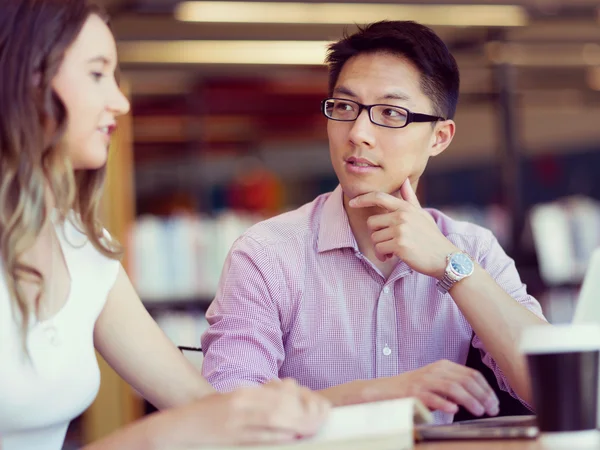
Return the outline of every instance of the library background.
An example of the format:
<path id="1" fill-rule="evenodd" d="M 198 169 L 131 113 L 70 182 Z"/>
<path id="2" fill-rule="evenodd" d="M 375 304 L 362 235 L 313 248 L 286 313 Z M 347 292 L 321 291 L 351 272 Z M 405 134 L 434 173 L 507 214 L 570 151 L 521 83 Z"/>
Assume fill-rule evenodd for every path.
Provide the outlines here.
<path id="1" fill-rule="evenodd" d="M 431 161 L 417 193 L 423 204 L 492 229 L 516 264 L 530 292 L 539 299 L 550 322 L 569 321 L 589 254 L 600 245 L 600 18 L 597 0 L 479 0 L 443 0 L 355 2 L 332 1 L 325 14 L 318 4 L 203 2 L 180 3 L 175 0 L 105 0 L 117 40 L 121 67 L 121 83 L 133 106 L 130 115 L 121 119 L 111 153 L 105 208 L 110 231 L 126 245 L 125 266 L 148 310 L 176 345 L 197 346 L 206 324 L 203 314 L 213 297 L 223 262 L 232 243 L 246 228 L 257 221 L 297 207 L 337 186 L 329 158 L 325 119 L 320 112 L 320 102 L 327 94 L 327 74 L 323 62 L 326 44 L 355 29 L 355 24 L 383 19 L 412 19 L 432 26 L 447 43 L 458 61 L 462 76 L 456 136 L 449 150 Z M 152 409 L 101 360 L 102 386 L 96 402 L 70 426 L 65 449 L 75 449 L 147 413 Z M 286 5 L 296 7 L 291 20 Z"/>

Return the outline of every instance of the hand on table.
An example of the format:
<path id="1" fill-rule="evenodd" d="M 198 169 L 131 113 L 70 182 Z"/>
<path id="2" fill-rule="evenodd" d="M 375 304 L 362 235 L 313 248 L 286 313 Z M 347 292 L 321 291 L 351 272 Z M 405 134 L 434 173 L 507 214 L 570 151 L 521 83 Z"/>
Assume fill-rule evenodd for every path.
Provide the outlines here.
<path id="1" fill-rule="evenodd" d="M 242 445 L 290 442 L 299 438 L 312 436 L 317 433 L 327 417 L 330 406 L 326 399 L 306 388 L 298 386 L 293 380 L 285 380 L 278 382 L 273 382 L 261 387 L 242 388 L 227 394 L 213 394 L 185 407 L 171 412 L 178 416 L 179 428 L 179 445 Z"/>
<path id="2" fill-rule="evenodd" d="M 481 373 L 465 366 L 445 360 L 441 360 L 416 370 L 393 377 L 381 379 L 386 385 L 380 387 L 391 390 L 398 397 L 415 397 L 422 401 L 430 410 L 438 410 L 453 414 L 458 411 L 458 406 L 462 406 L 476 416 L 480 416 L 486 413 L 493 416 L 498 414 L 499 401 L 496 395 Z"/>

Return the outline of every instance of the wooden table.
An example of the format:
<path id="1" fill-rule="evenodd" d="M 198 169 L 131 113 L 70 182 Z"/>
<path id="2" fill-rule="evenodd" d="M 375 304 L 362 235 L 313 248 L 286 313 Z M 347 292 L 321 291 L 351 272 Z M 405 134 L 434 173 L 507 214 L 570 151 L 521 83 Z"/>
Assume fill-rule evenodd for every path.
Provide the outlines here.
<path id="1" fill-rule="evenodd" d="M 299 442 L 295 444 L 264 446 L 257 446 L 243 447 L 245 450 L 405 450 L 411 448 L 414 450 L 545 450 L 541 442 L 532 439 L 524 440 L 511 439 L 507 440 L 442 441 L 417 443 L 413 446 L 404 439 L 397 436 L 392 437 L 371 439 L 364 439 L 342 442 L 338 441 L 332 442 L 309 443 L 305 442 Z M 241 450 L 242 447 L 215 447 L 214 450 Z"/>
<path id="2" fill-rule="evenodd" d="M 500 440 L 478 441 L 462 441 L 450 442 L 452 441 L 418 443 L 414 448 L 414 450 L 486 450 L 543 450 L 544 447 L 540 441 L 528 439 L 526 440 Z"/>
<path id="3" fill-rule="evenodd" d="M 482 440 L 455 440 L 420 442 L 413 443 L 410 435 L 404 434 L 400 435 L 396 434 L 382 437 L 353 439 L 346 441 L 333 440 L 329 441 L 301 441 L 291 444 L 279 445 L 236 447 L 215 447 L 210 450 L 332 450 L 463 450 L 551 450 L 541 439 L 504 439 Z M 569 450 L 581 450 L 569 442 Z M 590 450 L 589 446 L 584 450 Z"/>

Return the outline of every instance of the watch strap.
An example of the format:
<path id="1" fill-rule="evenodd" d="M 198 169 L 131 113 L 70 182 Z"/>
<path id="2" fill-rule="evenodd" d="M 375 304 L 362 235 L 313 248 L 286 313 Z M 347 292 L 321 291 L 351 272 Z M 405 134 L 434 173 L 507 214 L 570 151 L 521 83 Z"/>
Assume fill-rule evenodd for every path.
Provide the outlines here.
<path id="1" fill-rule="evenodd" d="M 443 277 L 436 283 L 436 285 L 438 289 L 441 293 L 446 294 L 457 281 L 457 280 L 450 278 L 450 276 L 446 272 Z"/>

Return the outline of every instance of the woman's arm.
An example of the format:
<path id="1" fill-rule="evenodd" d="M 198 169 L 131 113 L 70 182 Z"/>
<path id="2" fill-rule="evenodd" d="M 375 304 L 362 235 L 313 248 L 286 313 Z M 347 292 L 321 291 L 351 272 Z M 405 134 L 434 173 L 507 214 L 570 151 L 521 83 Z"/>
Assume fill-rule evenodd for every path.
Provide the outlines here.
<path id="1" fill-rule="evenodd" d="M 181 353 L 162 331 L 143 306 L 124 269 L 120 267 L 115 283 L 108 296 L 107 301 L 97 321 L 94 332 L 94 338 L 96 349 L 116 372 L 154 406 L 161 409 L 185 404 L 215 391 L 202 377 L 200 373 Z"/>
<path id="2" fill-rule="evenodd" d="M 305 388 L 298 387 L 291 379 L 261 387 L 243 388 L 228 394 L 213 394 L 184 406 L 159 412 L 146 417 L 81 450 L 174 450 L 195 448 L 208 446 L 285 443 L 294 441 L 299 438 L 311 436 L 317 432 L 328 415 L 329 405 L 323 397 Z"/>

